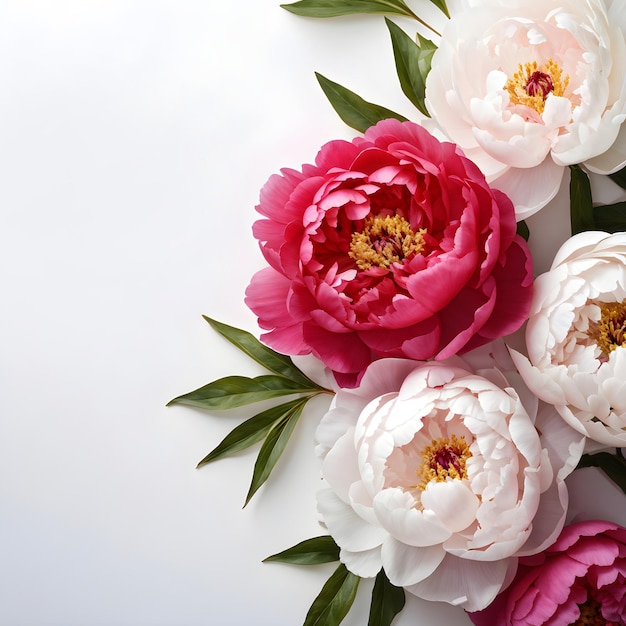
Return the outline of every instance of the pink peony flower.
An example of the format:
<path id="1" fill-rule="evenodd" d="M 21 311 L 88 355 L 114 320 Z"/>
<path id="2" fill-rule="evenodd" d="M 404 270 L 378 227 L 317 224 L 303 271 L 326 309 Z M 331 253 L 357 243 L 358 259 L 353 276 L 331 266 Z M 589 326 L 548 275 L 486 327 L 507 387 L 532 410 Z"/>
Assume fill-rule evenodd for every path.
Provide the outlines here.
<path id="1" fill-rule="evenodd" d="M 552 406 L 539 404 L 514 371 L 505 374 L 486 347 L 462 358 L 456 356 L 446 361 L 417 363 L 399 359 L 381 359 L 369 365 L 357 389 L 339 389 L 317 430 L 318 452 L 323 458 L 322 473 L 326 488 L 318 493 L 318 510 L 329 532 L 341 549 L 340 559 L 350 571 L 361 577 L 374 577 L 382 567 L 392 583 L 423 599 L 447 602 L 474 611 L 485 608 L 514 575 L 519 557 L 542 551 L 556 540 L 566 518 L 568 495 L 564 479 L 574 469 L 582 454 L 585 438 L 558 418 Z"/>
<path id="2" fill-rule="evenodd" d="M 516 351 L 511 353 L 518 370 L 528 386 L 539 398 L 554 405 L 559 413 L 570 425 L 594 440 L 605 445 L 621 447 L 626 445 L 626 278 L 626 233 L 609 234 L 604 232 L 586 231 L 568 239 L 557 252 L 550 270 L 539 276 L 535 282 L 535 290 L 525 335 L 528 357 Z"/>
<path id="3" fill-rule="evenodd" d="M 557 194 L 567 165 L 582 163 L 593 172 L 606 175 L 625 167 L 626 115 L 626 21 L 623 3 L 614 0 L 458 0 L 451 7 L 452 19 L 445 24 L 426 84 L 426 104 L 435 124 L 452 141 L 456 142 L 483 171 L 492 185 L 507 194 L 514 202 L 518 219 L 525 219 L 546 205 Z"/>
<path id="4" fill-rule="evenodd" d="M 318 154 L 315 165 L 303 165 L 302 172 L 286 169 L 271 177 L 262 190 L 258 211 L 266 218 L 256 222 L 253 231 L 270 266 L 256 274 L 246 292 L 246 303 L 258 317 L 260 327 L 269 331 L 261 337 L 270 346 L 286 354 L 313 354 L 333 370 L 338 381 L 345 386 L 353 385 L 369 363 L 381 357 L 444 358 L 461 353 L 516 330 L 526 318 L 532 293 L 531 257 L 526 243 L 516 233 L 514 208 L 506 196 L 488 186 L 482 173 L 453 144 L 440 142 L 416 124 L 389 119 L 379 123 L 351 142 L 334 141 L 325 145 Z"/>
<path id="5" fill-rule="evenodd" d="M 586 521 L 567 526 L 553 545 L 540 554 L 520 559 L 520 565 L 514 581 L 486 610 L 468 614 L 473 623 L 479 626 L 569 626 L 586 625 L 619 626 L 626 623 L 626 529 L 610 522 L 600 521 Z"/>

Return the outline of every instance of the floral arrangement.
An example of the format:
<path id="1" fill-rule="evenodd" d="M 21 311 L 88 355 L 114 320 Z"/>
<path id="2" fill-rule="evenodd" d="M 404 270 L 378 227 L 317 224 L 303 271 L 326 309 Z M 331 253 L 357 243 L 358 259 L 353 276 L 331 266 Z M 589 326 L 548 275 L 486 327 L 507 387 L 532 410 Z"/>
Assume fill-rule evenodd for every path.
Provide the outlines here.
<path id="1" fill-rule="evenodd" d="M 626 15 L 618 0 L 547 0 L 541 3 L 499 0 L 429 0 L 446 17 L 439 31 L 425 22 L 404 0 L 302 0 L 282 7 L 297 15 L 325 18 L 362 12 L 416 19 L 433 37 L 406 31 L 386 16 L 400 87 L 416 109 L 411 121 L 318 74 L 320 86 L 343 121 L 360 133 L 352 141 L 336 140 L 322 146 L 313 163 L 272 175 L 261 191 L 253 232 L 268 265 L 252 277 L 245 297 L 263 332 L 260 338 L 207 317 L 211 327 L 269 372 L 254 378 L 228 376 L 170 401 L 217 412 L 280 398 L 239 425 L 198 464 L 204 465 L 261 442 L 246 504 L 272 473 L 309 399 L 324 393 L 333 397 L 315 433 L 324 486 L 316 497 L 324 532 L 266 559 L 306 565 L 340 561 L 304 618 L 305 626 L 336 626 L 347 616 L 361 578 L 375 578 L 368 626 L 389 626 L 404 606 L 406 593 L 460 607 L 474 624 L 575 626 L 586 624 L 626 624 L 626 529 L 608 520 L 574 520 L 569 517 L 567 479 L 577 468 L 596 466 L 626 492 L 626 331 L 626 203 L 598 205 L 592 194 L 599 176 L 626 189 Z M 568 175 L 572 235 L 558 251 L 549 271 L 534 277 L 526 218 L 545 208 L 556 193 Z M 294 355 L 309 355 L 326 368 L 324 382 L 295 366 Z"/>

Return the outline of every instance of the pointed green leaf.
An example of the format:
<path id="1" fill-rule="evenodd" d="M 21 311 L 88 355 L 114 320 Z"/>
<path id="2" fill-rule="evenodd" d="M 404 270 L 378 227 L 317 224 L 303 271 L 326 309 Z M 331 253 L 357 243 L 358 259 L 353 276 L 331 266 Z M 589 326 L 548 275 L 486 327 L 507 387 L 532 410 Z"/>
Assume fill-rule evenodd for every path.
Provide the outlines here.
<path id="1" fill-rule="evenodd" d="M 271 562 L 271 561 L 303 565 L 313 565 L 337 561 L 339 560 L 339 548 L 330 535 L 313 538 L 303 541 L 279 553 L 270 556 L 264 559 L 263 562 Z"/>
<path id="2" fill-rule="evenodd" d="M 213 329 L 247 355 L 267 369 L 275 373 L 308 386 L 312 389 L 322 389 L 319 385 L 312 381 L 297 368 L 289 357 L 281 354 L 264 345 L 250 333 L 217 321 L 206 316 L 202 316 Z"/>
<path id="3" fill-rule="evenodd" d="M 430 0 L 432 4 L 433 4 L 441 10 L 446 16 L 446 17 L 450 18 L 449 10 L 448 9 L 445 0 Z"/>
<path id="4" fill-rule="evenodd" d="M 297 399 L 268 409 L 250 418 L 236 427 L 224 438 L 220 444 L 198 463 L 197 468 L 219 459 L 235 453 L 251 446 L 264 438 L 274 424 L 282 419 L 296 406 L 300 403 L 302 399 Z"/>
<path id="5" fill-rule="evenodd" d="M 612 174 L 609 174 L 609 177 L 617 184 L 622 188 L 626 189 L 626 168 L 624 168 Z"/>
<path id="6" fill-rule="evenodd" d="M 384 119 L 393 118 L 403 121 L 408 121 L 405 117 L 381 106 L 368 102 L 353 92 L 335 82 L 331 81 L 320 74 L 316 73 L 319 84 L 333 107 L 343 121 L 349 126 L 361 132 L 365 132 L 369 127 Z"/>
<path id="7" fill-rule="evenodd" d="M 393 14 L 416 18 L 416 16 L 403 0 L 301 0 L 293 3 L 279 5 L 284 9 L 301 16 L 324 18 L 361 13 L 368 14 Z M 436 4 L 435 0 L 431 0 Z"/>
<path id="8" fill-rule="evenodd" d="M 244 508 L 256 492 L 267 479 L 284 450 L 302 412 L 308 398 L 304 398 L 299 400 L 269 432 L 262 446 L 256 461 L 254 469 L 251 484 L 245 501 Z"/>
<path id="9" fill-rule="evenodd" d="M 219 379 L 189 393 L 178 397 L 170 401 L 167 405 L 178 404 L 206 409 L 221 410 L 226 410 L 274 398 L 301 393 L 311 393 L 311 389 L 303 386 L 299 383 L 281 376 L 266 375 L 253 378 L 238 376 L 232 376 Z"/>
<path id="10" fill-rule="evenodd" d="M 526 222 L 522 220 L 517 223 L 517 234 L 521 236 L 525 241 L 528 241 L 530 237 L 530 232 Z"/>
<path id="11" fill-rule="evenodd" d="M 382 569 L 376 577 L 372 595 L 368 626 L 390 626 L 394 618 L 403 608 L 405 604 L 405 593 L 403 588 L 397 587 L 391 583 Z"/>
<path id="12" fill-rule="evenodd" d="M 593 207 L 590 183 L 587 175 L 577 164 L 570 167 L 571 176 L 570 185 L 570 209 L 571 229 L 572 235 L 585 231 L 594 230 L 595 228 Z"/>
<path id="13" fill-rule="evenodd" d="M 620 455 L 616 455 L 606 452 L 601 452 L 594 454 L 584 454 L 578 464 L 577 469 L 588 467 L 599 467 L 626 495 L 626 460 Z"/>
<path id="14" fill-rule="evenodd" d="M 348 571 L 345 566 L 341 563 L 325 584 L 308 611 L 305 621 L 303 626 L 338 626 L 347 614 L 354 601 L 360 580 L 360 578 Z"/>
<path id="15" fill-rule="evenodd" d="M 594 220 L 596 228 L 606 232 L 613 233 L 626 231 L 626 202 L 622 202 L 613 204 L 594 207 Z"/>
<path id="16" fill-rule="evenodd" d="M 430 116 L 425 104 L 426 78 L 431 68 L 431 61 L 436 48 L 434 44 L 425 38 L 419 37 L 420 46 L 399 27 L 389 19 L 385 18 L 391 37 L 397 73 L 402 90 L 409 100 L 426 116 Z"/>

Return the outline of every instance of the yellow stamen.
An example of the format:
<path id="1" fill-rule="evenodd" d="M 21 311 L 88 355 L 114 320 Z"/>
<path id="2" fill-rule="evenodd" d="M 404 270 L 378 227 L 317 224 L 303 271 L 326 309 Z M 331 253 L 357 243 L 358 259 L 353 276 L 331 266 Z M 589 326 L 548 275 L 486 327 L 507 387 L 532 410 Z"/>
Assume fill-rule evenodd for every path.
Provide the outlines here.
<path id="1" fill-rule="evenodd" d="M 508 92 L 511 104 L 527 106 L 540 114 L 544 111 L 546 99 L 550 93 L 556 96 L 564 96 L 569 83 L 569 75 L 563 76 L 563 69 L 550 58 L 546 63 L 539 66 L 535 61 L 518 65 L 518 71 L 505 83 L 505 88 Z"/>
<path id="2" fill-rule="evenodd" d="M 614 350 L 619 347 L 626 347 L 626 301 L 622 302 L 602 302 L 598 303 L 600 310 L 600 321 L 590 324 L 590 336 L 596 343 L 604 355 L 607 356 Z"/>
<path id="3" fill-rule="evenodd" d="M 420 470 L 416 472 L 422 478 L 417 487 L 423 491 L 431 481 L 443 482 L 449 479 L 456 479 L 460 480 L 467 479 L 466 462 L 472 455 L 468 444 L 463 436 L 459 437 L 453 434 L 449 439 L 441 437 L 436 440 L 432 440 L 431 445 L 426 446 L 422 453 L 423 462 Z"/>
<path id="4" fill-rule="evenodd" d="M 388 269 L 392 263 L 396 263 L 422 252 L 425 246 L 424 235 L 427 231 L 423 229 L 414 232 L 408 222 L 399 215 L 388 215 L 384 217 L 376 216 L 370 216 L 366 219 L 363 231 L 353 233 L 350 247 L 349 256 L 356 261 L 358 268 L 362 270 L 367 270 L 373 265 L 383 268 Z"/>
<path id="5" fill-rule="evenodd" d="M 590 598 L 585 603 L 578 605 L 580 610 L 580 618 L 570 626 L 618 626 L 615 622 L 606 621 L 601 612 L 601 606 L 599 602 L 592 598 Z"/>

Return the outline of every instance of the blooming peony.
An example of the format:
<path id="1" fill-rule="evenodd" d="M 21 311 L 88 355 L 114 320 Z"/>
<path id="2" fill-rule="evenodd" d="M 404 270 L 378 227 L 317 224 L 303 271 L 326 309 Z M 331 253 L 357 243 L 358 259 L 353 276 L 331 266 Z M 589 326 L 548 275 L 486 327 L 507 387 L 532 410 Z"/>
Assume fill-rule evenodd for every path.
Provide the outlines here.
<path id="1" fill-rule="evenodd" d="M 569 239 L 558 251 L 550 270 L 536 278 L 534 297 L 526 333 L 528 358 L 517 352 L 511 352 L 515 363 L 529 388 L 543 400 L 552 404 L 569 424 L 592 439 L 606 445 L 626 447 L 626 233 L 610 234 L 599 232 L 583 232 Z"/>
<path id="2" fill-rule="evenodd" d="M 356 576 L 373 577 L 383 567 L 391 582 L 422 598 L 443 601 L 476 611 L 487 606 L 515 572 L 518 556 L 540 552 L 555 540 L 564 522 L 568 499 L 564 479 L 575 467 L 583 450 L 584 438 L 554 416 L 553 408 L 538 403 L 513 372 L 509 381 L 495 368 L 492 357 L 472 370 L 466 361 L 456 357 L 446 362 L 415 363 L 407 360 L 383 359 L 369 365 L 358 389 L 339 389 L 316 434 L 323 459 L 322 473 L 327 487 L 318 494 L 318 510 L 332 537 L 341 548 L 340 559 Z M 509 384 L 514 380 L 520 395 Z"/>
<path id="3" fill-rule="evenodd" d="M 622 125 L 626 115 L 626 14 L 621 0 L 457 0 L 458 9 L 446 25 L 426 83 L 427 107 L 433 118 L 450 140 L 456 142 L 487 176 L 487 180 L 514 200 L 518 219 L 524 219 L 543 207 L 558 192 L 565 166 L 583 162 L 593 173 L 613 173 L 626 164 L 626 132 Z"/>
<path id="4" fill-rule="evenodd" d="M 261 193 L 259 212 L 267 218 L 255 222 L 254 233 L 270 266 L 256 274 L 246 292 L 246 302 L 259 319 L 264 341 L 280 352 L 290 354 L 313 354 L 333 370 L 343 385 L 353 385 L 370 362 L 380 357 L 443 358 L 468 350 L 516 330 L 526 318 L 532 293 L 531 257 L 525 242 L 515 232 L 514 207 L 501 192 L 490 189 L 480 171 L 453 144 L 439 142 L 418 125 L 390 119 L 379 123 L 351 142 L 333 141 L 322 147 L 314 165 L 304 165 L 302 172 L 286 169 L 270 178 Z"/>
<path id="5" fill-rule="evenodd" d="M 541 554 L 520 559 L 520 566 L 514 581 L 486 610 L 470 615 L 472 622 L 479 626 L 526 626 L 531 624 L 538 626 L 564 626 L 588 624 L 601 624 L 605 626 L 619 626 L 626 623 L 626 529 L 612 523 L 603 521 L 586 521 L 567 526 L 554 544 Z"/>

